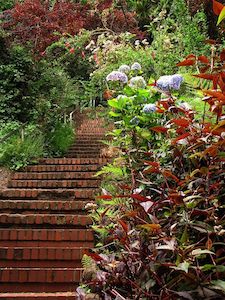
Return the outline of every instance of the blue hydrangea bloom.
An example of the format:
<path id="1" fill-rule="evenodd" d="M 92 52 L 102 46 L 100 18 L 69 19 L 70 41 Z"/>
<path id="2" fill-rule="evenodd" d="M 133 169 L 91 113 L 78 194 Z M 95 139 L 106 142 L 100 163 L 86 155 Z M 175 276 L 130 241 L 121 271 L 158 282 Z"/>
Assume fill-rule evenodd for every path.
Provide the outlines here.
<path id="1" fill-rule="evenodd" d="M 136 62 L 132 64 L 131 69 L 132 70 L 136 71 L 140 71 L 142 69 L 141 65 L 137 62 Z"/>
<path id="2" fill-rule="evenodd" d="M 125 65 L 121 65 L 118 70 L 120 72 L 127 74 L 130 72 L 130 67 L 129 66 L 124 64 Z"/>
<path id="3" fill-rule="evenodd" d="M 128 79 L 127 75 L 121 72 L 117 71 L 112 71 L 111 73 L 107 75 L 106 80 L 109 81 L 119 81 L 123 83 L 127 83 L 128 81 Z"/>
<path id="4" fill-rule="evenodd" d="M 132 78 L 131 79 L 129 85 L 131 88 L 140 89 L 144 89 L 146 86 L 146 82 L 142 76 L 137 76 Z"/>
<path id="5" fill-rule="evenodd" d="M 156 110 L 157 109 L 155 104 L 146 104 L 143 108 L 143 112 L 147 114 L 155 112 Z"/>
<path id="6" fill-rule="evenodd" d="M 183 81 L 183 77 L 181 75 L 177 74 L 173 75 L 170 75 L 162 76 L 157 80 L 156 85 L 158 88 L 164 91 L 169 91 L 170 89 L 179 90 L 180 88 L 180 86 Z"/>

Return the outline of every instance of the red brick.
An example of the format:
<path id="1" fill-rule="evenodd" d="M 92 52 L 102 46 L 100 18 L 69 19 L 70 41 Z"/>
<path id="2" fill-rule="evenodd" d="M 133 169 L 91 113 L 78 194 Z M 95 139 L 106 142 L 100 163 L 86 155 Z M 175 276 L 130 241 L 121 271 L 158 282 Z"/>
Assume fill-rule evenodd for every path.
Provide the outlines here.
<path id="1" fill-rule="evenodd" d="M 31 251 L 31 259 L 36 260 L 39 258 L 39 249 L 37 248 L 32 248 Z"/>
<path id="2" fill-rule="evenodd" d="M 26 283 L 28 280 L 28 272 L 26 271 L 22 271 L 24 272 L 19 272 L 19 282 L 24 283 Z"/>
<path id="3" fill-rule="evenodd" d="M 17 230 L 15 230 L 11 229 L 10 234 L 10 240 L 17 240 L 18 236 L 17 238 L 18 234 Z"/>
<path id="4" fill-rule="evenodd" d="M 63 231 L 55 231 L 55 240 L 57 241 L 61 241 L 62 239 L 62 235 Z"/>
<path id="5" fill-rule="evenodd" d="M 26 260 L 30 260 L 31 256 L 31 249 L 29 248 L 24 248 L 23 253 L 23 259 Z"/>
<path id="6" fill-rule="evenodd" d="M 7 258 L 8 260 L 12 260 L 14 257 L 14 250 L 12 248 L 8 248 L 7 253 Z"/>
<path id="7" fill-rule="evenodd" d="M 19 280 L 19 271 L 16 269 L 12 269 L 10 273 L 10 282 L 18 282 Z"/>
<path id="8" fill-rule="evenodd" d="M 43 224 L 43 220 L 42 216 L 38 215 L 35 217 L 35 223 L 38 224 Z"/>
<path id="9" fill-rule="evenodd" d="M 47 230 L 43 230 L 45 229 L 41 230 L 40 234 L 40 238 L 42 241 L 47 240 Z"/>
<path id="10" fill-rule="evenodd" d="M 47 253 L 48 251 L 48 257 L 51 261 L 52 260 L 56 259 L 56 253 L 55 249 L 48 249 Z"/>
<path id="11" fill-rule="evenodd" d="M 1 281 L 4 282 L 9 282 L 10 280 L 10 270 L 8 269 L 3 269 L 2 272 Z"/>
<path id="12" fill-rule="evenodd" d="M 52 274 L 53 276 L 52 270 L 48 270 L 50 269 L 46 270 L 46 282 L 55 282 L 53 281 L 53 277 Z"/>
<path id="13" fill-rule="evenodd" d="M 46 248 L 40 248 L 39 251 L 39 255 L 40 259 L 44 259 L 43 260 L 47 259 L 48 255 L 48 249 Z"/>

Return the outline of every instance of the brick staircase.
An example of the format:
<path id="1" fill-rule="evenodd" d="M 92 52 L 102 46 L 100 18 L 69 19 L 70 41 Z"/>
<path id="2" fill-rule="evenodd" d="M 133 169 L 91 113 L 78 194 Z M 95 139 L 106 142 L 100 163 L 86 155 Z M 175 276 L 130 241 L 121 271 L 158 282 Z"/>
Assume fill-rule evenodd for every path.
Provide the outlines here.
<path id="1" fill-rule="evenodd" d="M 7 189 L 0 191 L 0 299 L 8 300 L 15 299 L 20 300 L 41 299 L 76 299 L 75 289 L 80 280 L 82 271 L 80 261 L 86 250 L 93 246 L 93 233 L 88 227 L 91 223 L 90 218 L 85 214 L 84 207 L 86 203 L 92 201 L 94 193 L 98 190 L 100 180 L 92 177 L 101 165 L 106 164 L 106 159 L 100 157 L 100 152 L 102 145 L 99 140 L 103 138 L 105 132 L 102 119 L 89 119 L 84 117 L 81 121 L 78 128 L 75 142 L 69 150 L 65 158 L 41 159 L 37 165 L 31 165 L 12 175 Z"/>

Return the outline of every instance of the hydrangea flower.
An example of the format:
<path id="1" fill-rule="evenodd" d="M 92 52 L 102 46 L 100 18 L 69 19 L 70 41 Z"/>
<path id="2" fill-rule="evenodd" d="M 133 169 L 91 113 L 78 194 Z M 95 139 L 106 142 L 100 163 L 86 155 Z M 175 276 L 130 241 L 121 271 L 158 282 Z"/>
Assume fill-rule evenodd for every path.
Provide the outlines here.
<path id="1" fill-rule="evenodd" d="M 136 62 L 132 64 L 131 69 L 131 70 L 136 71 L 140 71 L 142 69 L 141 65 L 137 62 Z"/>
<path id="2" fill-rule="evenodd" d="M 132 78 L 131 79 L 129 85 L 131 88 L 140 89 L 144 89 L 146 86 L 146 82 L 142 76 L 137 76 Z"/>
<path id="3" fill-rule="evenodd" d="M 130 67 L 129 66 L 124 64 L 125 65 L 121 65 L 118 70 L 120 72 L 127 74 L 130 72 Z"/>
<path id="4" fill-rule="evenodd" d="M 140 119 L 136 116 L 134 117 L 130 120 L 130 123 L 133 125 L 138 125 L 140 121 Z"/>
<path id="5" fill-rule="evenodd" d="M 183 77 L 181 75 L 177 74 L 173 75 L 168 75 L 162 76 L 157 80 L 156 85 L 158 88 L 164 91 L 169 91 L 171 89 L 179 90 L 180 88 L 180 86 L 183 81 Z"/>
<path id="6" fill-rule="evenodd" d="M 155 112 L 156 110 L 157 109 L 155 104 L 146 104 L 143 108 L 143 112 L 147 114 Z"/>
<path id="7" fill-rule="evenodd" d="M 107 75 L 106 80 L 109 81 L 119 81 L 123 83 L 127 83 L 128 81 L 128 79 L 127 75 L 121 72 L 117 71 L 112 71 L 111 73 Z"/>

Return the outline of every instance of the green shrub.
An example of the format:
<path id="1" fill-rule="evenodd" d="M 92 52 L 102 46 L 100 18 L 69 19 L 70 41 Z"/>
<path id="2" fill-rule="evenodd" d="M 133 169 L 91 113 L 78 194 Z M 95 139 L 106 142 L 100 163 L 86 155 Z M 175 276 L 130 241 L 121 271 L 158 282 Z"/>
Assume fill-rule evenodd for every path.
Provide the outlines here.
<path id="1" fill-rule="evenodd" d="M 65 154 L 65 153 L 74 141 L 74 131 L 72 126 L 68 124 L 64 124 L 60 122 L 56 123 L 55 127 L 48 137 L 49 151 L 51 153 L 54 155 L 61 155 Z"/>
<path id="2" fill-rule="evenodd" d="M 18 169 L 27 165 L 33 162 L 37 159 L 43 156 L 44 150 L 44 138 L 40 131 L 35 133 L 31 133 L 25 136 L 24 141 L 22 141 L 21 137 L 17 135 L 14 136 L 1 146 L 0 151 L 0 164 L 8 167 L 11 169 L 18 170 Z"/>
<path id="3" fill-rule="evenodd" d="M 191 18 L 186 2 L 183 0 L 174 0 L 168 4 L 168 1 L 161 0 L 160 2 L 165 5 L 158 6 L 151 14 L 151 24 L 147 27 L 149 32 L 153 37 L 151 47 L 155 57 L 154 62 L 154 66 L 157 76 L 160 76 L 164 74 L 171 74 L 176 72 L 179 70 L 175 66 L 178 61 L 187 55 L 191 53 L 198 55 L 203 54 L 208 54 L 209 47 L 203 42 L 207 39 L 207 24 L 204 12 L 200 11 Z"/>

